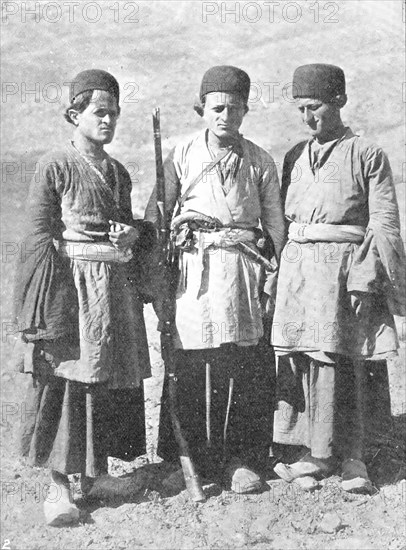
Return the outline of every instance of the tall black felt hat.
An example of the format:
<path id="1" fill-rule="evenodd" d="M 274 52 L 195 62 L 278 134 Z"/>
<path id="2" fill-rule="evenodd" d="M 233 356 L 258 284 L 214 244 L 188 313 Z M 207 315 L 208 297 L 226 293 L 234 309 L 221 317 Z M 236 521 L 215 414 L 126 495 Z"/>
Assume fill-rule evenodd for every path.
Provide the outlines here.
<path id="1" fill-rule="evenodd" d="M 328 102 L 337 95 L 345 94 L 346 87 L 344 71 L 339 67 L 334 65 L 317 63 L 313 64 L 304 65 L 297 68 L 294 73 L 292 86 L 294 98 L 313 98 Z"/>
<path id="2" fill-rule="evenodd" d="M 119 85 L 116 79 L 109 73 L 103 70 L 95 69 L 89 69 L 91 70 L 86 70 L 79 73 L 70 84 L 70 96 L 69 94 L 70 103 L 78 95 L 83 92 L 93 90 L 100 90 L 107 91 L 117 98 L 117 102 L 119 102 Z"/>
<path id="3" fill-rule="evenodd" d="M 200 92 L 200 99 L 202 100 L 205 95 L 212 92 L 233 93 L 238 94 L 241 96 L 245 103 L 247 103 L 249 95 L 251 82 L 247 73 L 241 69 L 228 65 L 224 65 L 220 66 L 215 66 L 209 69 L 204 75 L 201 83 Z"/>

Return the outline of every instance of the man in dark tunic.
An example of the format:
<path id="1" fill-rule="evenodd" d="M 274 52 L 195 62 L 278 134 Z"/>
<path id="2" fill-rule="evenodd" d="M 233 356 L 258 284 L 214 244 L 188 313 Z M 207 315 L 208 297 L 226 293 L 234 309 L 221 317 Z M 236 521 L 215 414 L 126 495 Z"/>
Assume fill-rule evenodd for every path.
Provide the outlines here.
<path id="1" fill-rule="evenodd" d="M 132 265 L 140 262 L 140 239 L 144 234 L 144 223 L 133 220 L 131 205 L 131 179 L 126 169 L 104 151 L 104 146 L 112 141 L 119 114 L 119 87 L 115 78 L 105 71 L 92 69 L 80 72 L 72 82 L 70 103 L 64 118 L 74 127 L 73 138 L 65 146 L 44 156 L 31 183 L 26 210 L 26 228 L 15 288 L 15 310 L 20 336 L 16 351 L 19 355 L 20 370 L 32 374 L 26 399 L 28 410 L 36 410 L 24 422 L 22 433 L 22 452 L 34 466 L 48 466 L 51 471 L 50 498 L 44 501 L 46 523 L 54 526 L 78 522 L 79 513 L 70 496 L 68 474 L 80 473 L 88 488 L 100 476 L 107 473 L 108 455 L 130 460 L 145 452 L 145 425 L 143 379 L 150 376 L 150 365 L 142 302 L 135 287 L 130 284 Z"/>

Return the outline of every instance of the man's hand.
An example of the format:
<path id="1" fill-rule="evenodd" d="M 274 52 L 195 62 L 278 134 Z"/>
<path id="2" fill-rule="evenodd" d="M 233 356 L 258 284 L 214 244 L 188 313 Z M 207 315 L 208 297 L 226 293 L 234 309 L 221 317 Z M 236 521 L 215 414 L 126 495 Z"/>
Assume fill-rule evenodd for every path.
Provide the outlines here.
<path id="1" fill-rule="evenodd" d="M 157 329 L 161 332 L 171 332 L 173 329 L 175 316 L 174 307 L 170 300 L 161 297 L 153 300 L 153 307 L 158 319 L 158 325 Z"/>
<path id="2" fill-rule="evenodd" d="M 371 293 L 358 291 L 352 291 L 350 294 L 351 306 L 357 318 L 364 319 L 368 317 L 372 307 L 373 301 L 373 296 Z"/>
<path id="3" fill-rule="evenodd" d="M 124 250 L 132 247 L 139 237 L 140 233 L 139 229 L 133 227 L 125 224 L 109 220 L 110 226 L 109 239 L 112 244 L 119 250 Z"/>

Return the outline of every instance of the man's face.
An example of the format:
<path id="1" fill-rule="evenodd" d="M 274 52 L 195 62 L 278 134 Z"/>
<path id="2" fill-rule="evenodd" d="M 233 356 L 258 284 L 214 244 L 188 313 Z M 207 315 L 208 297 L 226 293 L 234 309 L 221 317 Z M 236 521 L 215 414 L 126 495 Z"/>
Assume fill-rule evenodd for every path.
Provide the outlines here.
<path id="1" fill-rule="evenodd" d="M 91 101 L 84 111 L 76 114 L 75 120 L 79 131 L 85 138 L 92 142 L 103 145 L 111 142 L 114 136 L 117 121 L 119 114 L 119 110 L 116 97 L 106 91 L 98 90 L 94 90 Z"/>
<path id="2" fill-rule="evenodd" d="M 243 100 L 238 94 L 217 92 L 213 92 L 206 95 L 203 117 L 209 130 L 221 140 L 234 139 L 237 135 L 247 109 Z"/>
<path id="3" fill-rule="evenodd" d="M 312 136 L 320 142 L 325 142 L 335 138 L 335 132 L 342 124 L 340 114 L 340 108 L 335 103 L 325 103 L 321 100 L 310 98 L 299 98 L 297 101 L 297 106 L 302 115 L 302 119 L 309 130 Z"/>

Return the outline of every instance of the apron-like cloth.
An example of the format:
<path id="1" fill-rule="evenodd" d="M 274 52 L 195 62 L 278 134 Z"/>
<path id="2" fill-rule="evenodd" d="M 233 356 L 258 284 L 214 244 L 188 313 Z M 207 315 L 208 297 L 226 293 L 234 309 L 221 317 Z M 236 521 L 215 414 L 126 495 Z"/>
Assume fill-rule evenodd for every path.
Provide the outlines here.
<path id="1" fill-rule="evenodd" d="M 104 382 L 112 389 L 138 387 L 143 379 L 149 375 L 149 355 L 146 343 L 147 339 L 143 316 L 143 304 L 128 279 L 129 275 L 127 264 L 112 262 L 90 261 L 71 259 L 70 263 L 77 294 L 79 314 L 79 343 L 75 347 L 58 339 L 50 346 L 55 363 L 55 375 L 85 383 Z"/>

